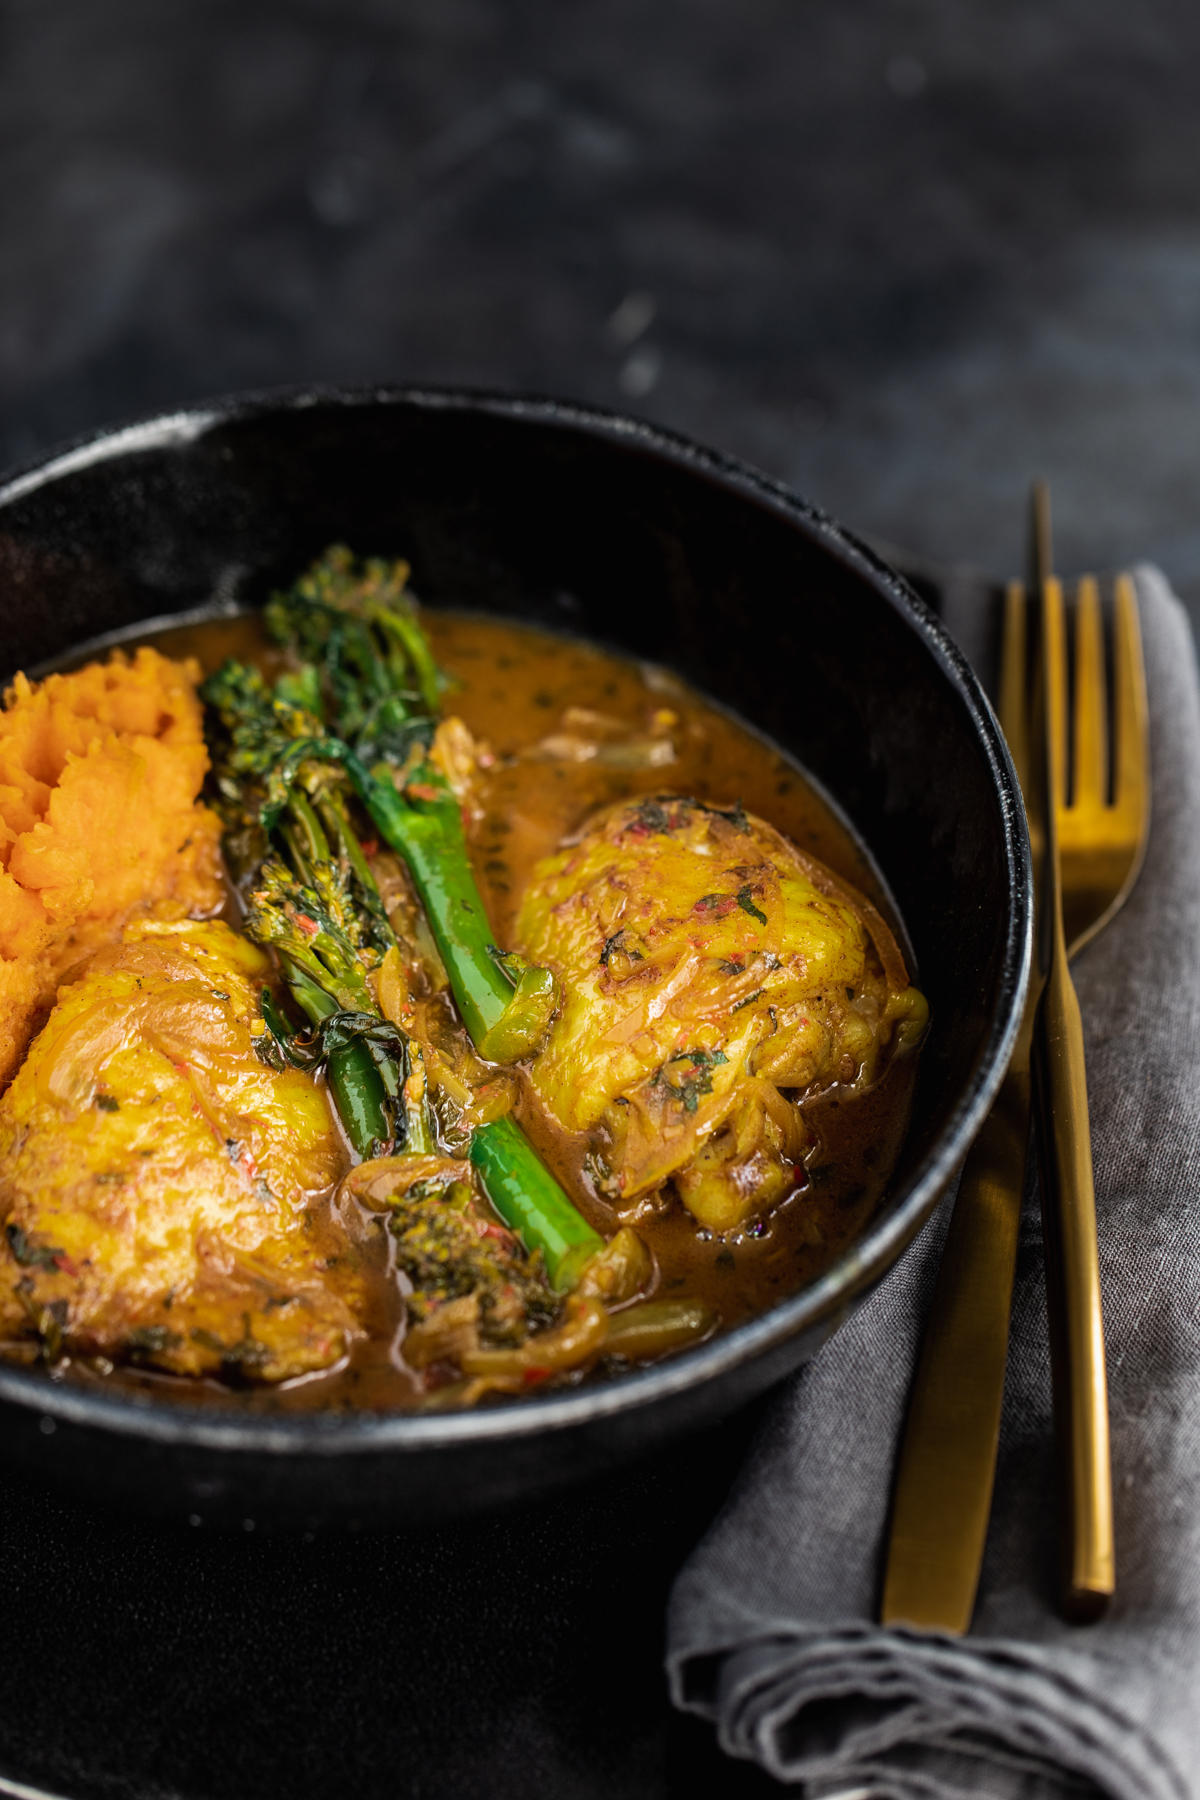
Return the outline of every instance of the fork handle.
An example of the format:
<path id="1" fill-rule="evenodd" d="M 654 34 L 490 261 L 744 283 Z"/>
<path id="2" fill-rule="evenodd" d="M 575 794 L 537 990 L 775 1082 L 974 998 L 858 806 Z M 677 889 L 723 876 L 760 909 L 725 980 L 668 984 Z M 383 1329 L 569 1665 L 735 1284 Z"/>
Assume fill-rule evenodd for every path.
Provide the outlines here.
<path id="1" fill-rule="evenodd" d="M 1114 1548 L 1109 1429 L 1094 1190 L 1082 1021 L 1063 943 L 1060 917 L 1033 1050 L 1054 1405 L 1061 1491 L 1060 1513 L 1064 1553 L 1063 1606 L 1068 1616 L 1082 1623 L 1100 1617 L 1114 1588 Z"/>

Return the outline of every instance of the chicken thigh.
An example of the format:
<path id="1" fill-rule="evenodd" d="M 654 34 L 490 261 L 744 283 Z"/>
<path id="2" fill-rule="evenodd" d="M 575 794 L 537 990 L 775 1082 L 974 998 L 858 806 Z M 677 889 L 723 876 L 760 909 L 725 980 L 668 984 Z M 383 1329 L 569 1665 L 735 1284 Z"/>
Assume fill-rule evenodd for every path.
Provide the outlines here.
<path id="1" fill-rule="evenodd" d="M 255 1051 L 267 1038 L 258 1007 L 269 964 L 263 953 L 221 923 L 143 921 L 126 929 L 123 943 L 98 955 L 81 980 L 61 990 L 58 1003 L 0 1104 L 0 1214 L 6 1226 L 0 1254 L 0 1331 L 52 1358 L 62 1350 L 148 1364 L 173 1373 L 271 1382 L 332 1366 L 358 1331 L 364 1265 L 351 1237 L 333 1227 L 321 1203 L 341 1176 L 347 1160 L 322 1087 L 300 1071 L 270 1067 Z"/>
<path id="2" fill-rule="evenodd" d="M 797 1166 L 812 1143 L 796 1101 L 835 1083 L 865 1086 L 901 1022 L 913 1034 L 925 1018 L 925 1001 L 911 988 L 895 942 L 876 912 L 764 822 L 735 808 L 722 811 L 685 798 L 662 797 L 611 807 L 589 825 L 577 842 L 539 864 L 521 905 L 517 928 L 521 953 L 551 968 L 563 986 L 560 1012 L 531 1074 L 536 1093 L 562 1127 L 590 1138 L 589 1167 L 600 1191 L 627 1217 L 670 1182 L 701 1224 L 722 1234 L 741 1227 L 797 1185 Z"/>

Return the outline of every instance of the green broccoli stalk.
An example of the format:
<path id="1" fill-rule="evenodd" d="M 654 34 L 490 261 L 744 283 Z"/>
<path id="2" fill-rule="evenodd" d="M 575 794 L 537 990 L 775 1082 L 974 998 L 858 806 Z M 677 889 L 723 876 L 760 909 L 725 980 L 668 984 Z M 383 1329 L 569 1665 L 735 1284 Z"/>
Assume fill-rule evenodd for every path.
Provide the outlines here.
<path id="1" fill-rule="evenodd" d="M 275 831 L 286 807 L 295 773 L 307 761 L 328 760 L 344 767 L 381 837 L 406 860 L 426 912 L 463 1020 L 480 1054 L 493 1061 L 513 1061 L 537 1048 L 545 1035 L 556 1000 L 550 973 L 497 950 L 469 863 L 458 804 L 441 775 L 423 764 L 401 796 L 385 768 L 374 775 L 342 741 L 328 736 L 294 741 L 271 772 L 267 801 L 260 816 L 264 830 Z M 496 1210 L 531 1252 L 541 1250 L 551 1283 L 560 1292 L 574 1286 L 585 1265 L 604 1242 L 572 1204 L 514 1121 L 506 1118 L 475 1128 L 469 1155 Z"/>
<path id="2" fill-rule="evenodd" d="M 349 908 L 345 880 L 336 864 L 324 859 L 312 864 L 312 885 L 302 885 L 282 861 L 272 859 L 263 866 L 260 885 L 252 892 L 245 923 L 248 936 L 277 951 L 290 993 L 313 1025 L 320 1028 L 306 1055 L 281 1044 L 292 1060 L 313 1061 L 312 1051 L 325 1060 L 330 1087 L 347 1132 L 361 1155 L 377 1154 L 398 1136 L 415 1150 L 432 1147 L 422 1118 L 403 1118 L 403 1068 L 421 1054 L 383 1020 L 365 976 L 360 928 Z"/>
<path id="3" fill-rule="evenodd" d="M 305 761 L 327 760 L 344 767 L 379 834 L 406 862 L 425 910 L 463 1020 L 480 1054 L 495 1062 L 513 1062 L 536 1051 L 543 1040 L 557 1002 L 552 975 L 496 947 L 468 856 L 458 803 L 444 778 L 428 764 L 420 765 L 401 794 L 385 765 L 372 773 L 345 743 L 331 735 L 292 742 L 271 773 L 260 821 L 268 832 L 276 829 L 285 811 L 296 772 Z"/>
<path id="4" fill-rule="evenodd" d="M 246 931 L 251 938 L 276 950 L 290 994 L 317 1034 L 300 1046 L 272 1007 L 263 1009 L 278 1056 L 309 1067 L 324 1060 L 331 1093 L 350 1140 L 361 1156 L 378 1155 L 396 1141 L 421 1152 L 433 1148 L 420 1049 L 382 1018 L 367 976 L 395 940 L 377 887 L 339 795 L 318 770 L 311 797 L 299 781 L 290 787 L 271 834 L 263 834 L 257 820 L 265 778 L 294 738 L 298 724 L 308 731 L 320 726 L 311 712 L 271 693 L 258 672 L 231 662 L 205 683 L 202 692 L 219 720 L 214 759 L 218 802 L 231 832 L 243 846 L 257 831 L 258 849 L 267 852 L 273 835 L 281 854 L 267 854 L 259 866 L 247 900 Z M 326 822 L 338 843 L 339 859 L 333 857 Z"/>
<path id="5" fill-rule="evenodd" d="M 468 1155 L 494 1208 L 530 1252 L 540 1249 L 551 1286 L 561 1293 L 575 1287 L 590 1260 L 604 1248 L 604 1241 L 585 1221 L 539 1158 L 516 1122 L 507 1116 L 475 1130 Z"/>
<path id="6" fill-rule="evenodd" d="M 457 801 L 442 777 L 424 762 L 408 781 L 401 801 L 388 770 L 408 767 L 415 747 L 428 748 L 443 682 L 406 590 L 408 565 L 371 559 L 359 564 L 344 546 L 334 546 L 287 592 L 274 594 L 265 612 L 274 639 L 302 659 L 302 673 L 292 677 L 294 690 L 310 697 L 312 731 L 305 740 L 289 719 L 290 740 L 269 770 L 269 798 L 263 817 L 277 830 L 301 764 L 317 756 L 342 759 L 378 830 L 409 866 L 468 1031 L 481 1054 L 497 1062 L 514 1062 L 538 1048 L 557 1003 L 551 974 L 501 954 L 494 944 L 470 864 Z"/>
<path id="7" fill-rule="evenodd" d="M 279 679 L 272 696 L 260 676 L 230 667 L 208 684 L 215 705 L 236 699 L 229 723 L 242 835 L 286 843 L 291 870 L 306 889 L 306 896 L 259 907 L 260 927 L 286 958 L 291 990 L 307 1013 L 345 977 L 345 966 L 326 955 L 334 921 L 332 905 L 313 911 L 316 864 L 326 861 L 313 824 L 334 844 L 354 890 L 355 914 L 364 938 L 378 944 L 387 919 L 346 808 L 340 781 L 349 778 L 378 833 L 408 866 L 469 1034 L 483 1057 L 510 1063 L 537 1050 L 557 1004 L 553 977 L 496 947 L 472 872 L 458 804 L 443 776 L 422 761 L 400 794 L 391 774 L 431 744 L 442 680 L 406 593 L 407 566 L 374 561 L 358 566 L 347 549 L 328 552 L 289 592 L 273 596 L 266 613 L 269 631 L 300 658 L 300 668 Z M 475 1128 L 469 1153 L 491 1202 L 531 1254 L 541 1250 L 552 1286 L 565 1292 L 605 1243 L 575 1209 L 515 1122 L 507 1118 Z M 254 817 L 246 819 L 247 774 L 253 777 Z M 337 1093 L 331 1053 L 329 1082 Z M 275 715 L 272 732 L 263 706 Z"/>

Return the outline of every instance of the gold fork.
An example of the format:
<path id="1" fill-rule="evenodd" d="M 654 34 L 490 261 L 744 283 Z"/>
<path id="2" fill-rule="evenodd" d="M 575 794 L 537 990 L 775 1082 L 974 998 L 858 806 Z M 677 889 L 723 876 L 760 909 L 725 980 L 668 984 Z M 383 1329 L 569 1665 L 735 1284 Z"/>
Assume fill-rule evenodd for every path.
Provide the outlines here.
<path id="1" fill-rule="evenodd" d="M 1074 702 L 1069 800 L 1067 760 L 1067 643 L 1061 584 L 1052 578 L 1042 584 L 1042 665 L 1044 673 L 1047 818 L 1043 920 L 1047 974 L 1035 1047 L 1034 1068 L 1056 1434 L 1059 1450 L 1064 1561 L 1063 1605 L 1067 1615 L 1081 1621 L 1099 1617 L 1114 1589 L 1115 1577 L 1107 1397 L 1095 1206 L 1082 1022 L 1068 965 L 1067 897 L 1074 931 L 1072 954 L 1099 931 L 1126 899 L 1144 859 L 1149 820 L 1149 777 L 1144 674 L 1132 581 L 1122 576 L 1114 596 L 1115 758 L 1112 800 L 1108 795 L 1107 710 L 1098 595 L 1094 580 L 1081 581 L 1076 610 Z"/>
<path id="2" fill-rule="evenodd" d="M 965 1165 L 927 1325 L 899 1455 L 881 1619 L 961 1634 L 970 1623 L 982 1560 L 993 1485 L 1030 1114 L 1032 1040 L 1048 967 L 1045 957 L 1036 960 L 1024 1020 L 1005 1081 Z M 1041 690 L 1052 725 L 1055 808 L 1066 930 L 1059 958 L 1055 1016 L 1060 1022 L 1073 993 L 1065 962 L 1111 918 L 1132 887 L 1144 856 L 1149 814 L 1146 702 L 1135 594 L 1128 576 L 1118 578 L 1114 603 L 1113 794 L 1108 800 L 1104 671 L 1098 590 L 1091 577 L 1080 581 L 1076 617 L 1073 791 L 1066 805 L 1067 690 L 1061 590 L 1051 577 L 1049 497 L 1040 483 L 1034 494 L 1033 562 L 1038 587 L 1050 596 L 1042 623 L 1052 648 L 1053 680 Z M 1076 1616 L 1097 1611 L 1112 1585 L 1111 1508 L 1103 1505 L 1108 1488 L 1106 1434 L 1096 1429 L 1098 1369 L 1100 1414 L 1105 1414 L 1099 1311 L 1093 1211 L 1090 1249 L 1068 1228 L 1069 1256 L 1059 1256 L 1050 1301 L 1056 1328 L 1056 1408 L 1061 1442 L 1072 1445 L 1066 1603 Z M 1045 770 L 1035 770 L 1028 674 L 1028 611 L 1024 587 L 1014 582 L 1006 597 L 999 712 L 1026 799 L 1037 866 L 1046 848 Z M 1091 1158 L 1085 1129 L 1074 1148 Z M 1082 1076 L 1082 1036 L 1074 1034 Z M 1039 918 L 1048 897 L 1040 882 Z"/>

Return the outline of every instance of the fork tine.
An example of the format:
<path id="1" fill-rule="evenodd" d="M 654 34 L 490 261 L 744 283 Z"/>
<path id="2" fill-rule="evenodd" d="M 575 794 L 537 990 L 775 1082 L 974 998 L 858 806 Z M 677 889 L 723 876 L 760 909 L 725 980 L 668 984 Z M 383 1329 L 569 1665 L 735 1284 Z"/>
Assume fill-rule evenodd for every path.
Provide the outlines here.
<path id="1" fill-rule="evenodd" d="M 1101 631 L 1099 595 L 1095 578 L 1086 575 L 1078 583 L 1075 626 L 1075 652 L 1071 804 L 1101 806 L 1106 804 L 1108 785 L 1106 681 Z"/>
<path id="2" fill-rule="evenodd" d="M 1071 807 L 1058 810 L 1059 848 L 1063 874 L 1063 904 L 1069 956 L 1073 958 L 1120 908 L 1137 878 L 1145 852 L 1149 828 L 1150 782 L 1145 683 L 1135 587 L 1128 574 L 1117 577 L 1112 620 L 1113 713 L 1111 727 L 1114 799 L 1109 803 L 1101 759 L 1098 785 L 1085 768 L 1078 774 Z M 1086 676 L 1088 603 L 1080 603 L 1083 616 L 1076 695 L 1077 709 L 1087 703 L 1092 687 L 1091 703 L 1103 713 L 1103 691 Z M 1092 727 L 1076 722 L 1076 749 L 1080 762 L 1080 737 L 1099 735 Z M 1104 654 L 1097 645 L 1097 660 Z"/>
<path id="3" fill-rule="evenodd" d="M 1043 582 L 1042 602 L 1046 617 L 1046 677 L 1050 685 L 1048 695 L 1048 729 L 1051 735 L 1053 790 L 1056 813 L 1065 807 L 1067 740 L 1067 701 L 1066 629 L 1061 582 L 1053 575 Z"/>
<path id="4" fill-rule="evenodd" d="M 1135 590 L 1131 577 L 1124 573 L 1117 578 L 1114 600 L 1114 642 L 1113 646 L 1115 743 L 1114 748 L 1114 807 L 1134 820 L 1140 836 L 1144 838 L 1148 825 L 1149 769 L 1146 694 L 1142 646 Z"/>
<path id="5" fill-rule="evenodd" d="M 1024 584 L 1015 580 L 1009 582 L 1006 590 L 999 700 L 999 719 L 1023 793 L 1027 792 L 1029 771 L 1028 666 L 1028 609 Z"/>

